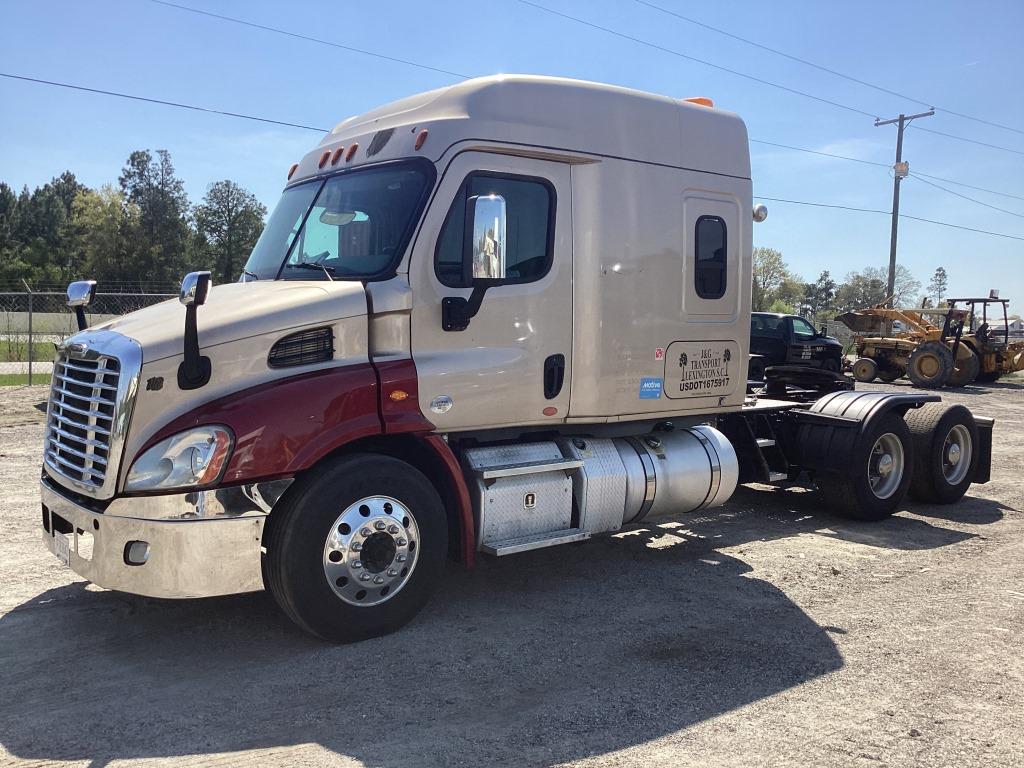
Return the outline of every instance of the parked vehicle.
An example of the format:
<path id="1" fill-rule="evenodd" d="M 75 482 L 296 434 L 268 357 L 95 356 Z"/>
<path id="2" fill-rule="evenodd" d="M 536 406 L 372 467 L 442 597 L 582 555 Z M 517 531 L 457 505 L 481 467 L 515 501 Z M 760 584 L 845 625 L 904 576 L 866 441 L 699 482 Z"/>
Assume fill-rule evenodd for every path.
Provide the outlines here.
<path id="1" fill-rule="evenodd" d="M 762 379 L 766 367 L 776 365 L 798 365 L 818 368 L 837 373 L 841 372 L 843 359 L 843 346 L 838 340 L 818 331 L 805 319 L 795 315 L 754 311 L 751 315 L 750 331 L 751 379 Z"/>
<path id="2" fill-rule="evenodd" d="M 992 422 L 930 395 L 835 392 L 808 403 L 745 395 L 751 288 L 751 218 L 763 220 L 767 209 L 753 208 L 746 129 L 740 118 L 701 99 L 681 101 L 598 84 L 539 77 L 500 76 L 473 80 L 398 102 L 342 122 L 288 172 L 287 185 L 245 267 L 245 282 L 211 287 L 209 273 L 191 273 L 183 281 L 181 298 L 87 329 L 85 310 L 96 285 L 81 281 L 68 289 L 82 329 L 59 347 L 49 402 L 41 492 L 44 538 L 53 552 L 83 577 L 107 588 L 171 599 L 268 589 L 295 624 L 326 639 L 353 640 L 396 630 L 424 606 L 449 556 L 471 567 L 479 554 L 498 556 L 582 540 L 660 515 L 677 515 L 722 504 L 740 482 L 816 482 L 832 509 L 858 519 L 880 519 L 898 509 L 906 493 L 949 503 L 988 477 Z"/>

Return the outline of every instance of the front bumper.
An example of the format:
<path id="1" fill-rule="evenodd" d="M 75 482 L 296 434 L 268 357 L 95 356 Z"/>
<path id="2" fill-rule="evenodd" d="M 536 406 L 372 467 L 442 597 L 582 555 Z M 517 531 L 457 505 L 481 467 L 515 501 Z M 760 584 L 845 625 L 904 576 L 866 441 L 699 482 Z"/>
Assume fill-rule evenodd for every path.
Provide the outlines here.
<path id="1" fill-rule="evenodd" d="M 263 590 L 261 567 L 261 540 L 266 513 L 249 513 L 242 516 L 168 520 L 148 519 L 152 514 L 146 505 L 165 504 L 167 497 L 130 499 L 138 517 L 95 513 L 66 498 L 43 481 L 41 487 L 44 525 L 42 538 L 53 553 L 61 552 L 64 541 L 58 536 L 66 536 L 68 565 L 79 575 L 101 587 L 152 597 L 169 598 L 196 598 Z M 135 551 L 145 550 L 149 555 L 142 564 L 130 564 L 129 555 L 133 542 L 146 542 L 148 550 L 137 544 Z"/>

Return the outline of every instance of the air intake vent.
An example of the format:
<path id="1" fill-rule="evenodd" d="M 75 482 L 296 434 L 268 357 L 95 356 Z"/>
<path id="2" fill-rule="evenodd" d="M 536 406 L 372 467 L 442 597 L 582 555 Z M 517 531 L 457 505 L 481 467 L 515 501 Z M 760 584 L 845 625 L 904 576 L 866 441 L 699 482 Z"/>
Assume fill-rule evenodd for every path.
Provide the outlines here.
<path id="1" fill-rule="evenodd" d="M 274 344 L 268 356 L 268 365 L 272 368 L 285 368 L 328 361 L 332 359 L 334 351 L 332 329 L 327 327 L 303 331 L 289 335 L 281 339 Z"/>

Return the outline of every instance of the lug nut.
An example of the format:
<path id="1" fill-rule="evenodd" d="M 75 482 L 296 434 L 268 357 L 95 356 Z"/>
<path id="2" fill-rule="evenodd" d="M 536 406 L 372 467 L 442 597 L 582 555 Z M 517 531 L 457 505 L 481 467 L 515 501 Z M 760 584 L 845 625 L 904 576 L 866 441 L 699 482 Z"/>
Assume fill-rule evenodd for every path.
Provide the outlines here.
<path id="1" fill-rule="evenodd" d="M 383 576 L 382 576 L 377 575 L 373 580 L 375 584 L 383 584 L 385 580 Z"/>
<path id="2" fill-rule="evenodd" d="M 393 569 L 388 569 L 387 574 L 390 577 L 394 577 L 398 575 L 398 571 L 392 568 Z"/>
<path id="3" fill-rule="evenodd" d="M 400 529 L 397 525 L 392 525 L 388 527 L 388 532 L 393 535 L 399 533 Z"/>
<path id="4" fill-rule="evenodd" d="M 360 580 L 364 582 L 369 581 L 371 578 L 370 574 L 364 572 L 364 573 L 359 576 Z"/>
<path id="5" fill-rule="evenodd" d="M 376 530 L 381 531 L 385 530 L 387 526 L 385 522 L 383 521 L 376 521 L 375 526 Z"/>
<path id="6" fill-rule="evenodd" d="M 406 546 L 407 544 L 407 540 L 403 538 L 398 538 L 396 542 L 397 546 Z"/>
<path id="7" fill-rule="evenodd" d="M 373 534 L 372 533 L 371 529 L 363 527 L 360 531 L 360 535 L 364 537 L 368 537 Z"/>
<path id="8" fill-rule="evenodd" d="M 361 560 L 357 560 L 350 564 L 352 568 L 357 569 L 362 567 L 362 564 Z"/>
<path id="9" fill-rule="evenodd" d="M 352 549 L 357 552 L 362 550 L 362 543 L 357 541 L 352 544 Z"/>
<path id="10" fill-rule="evenodd" d="M 398 554 L 395 559 L 399 562 L 404 562 L 407 560 L 407 556 L 404 554 Z"/>

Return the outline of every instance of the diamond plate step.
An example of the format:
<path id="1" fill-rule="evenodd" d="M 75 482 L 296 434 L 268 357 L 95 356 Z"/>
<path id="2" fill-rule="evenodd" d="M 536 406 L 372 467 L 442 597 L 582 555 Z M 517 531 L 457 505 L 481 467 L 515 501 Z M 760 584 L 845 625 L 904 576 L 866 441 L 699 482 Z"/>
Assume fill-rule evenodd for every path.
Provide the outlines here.
<path id="1" fill-rule="evenodd" d="M 567 459 L 559 460 L 545 460 L 503 465 L 474 469 L 475 473 L 486 480 L 512 476 L 532 474 L 560 470 L 574 470 L 583 466 L 582 460 Z"/>
<path id="2" fill-rule="evenodd" d="M 567 543 L 585 540 L 590 537 L 590 533 L 577 528 L 568 529 L 531 535 L 524 537 L 489 543 L 481 546 L 483 552 L 497 556 L 502 556 Z"/>

